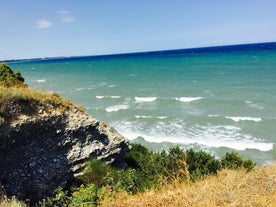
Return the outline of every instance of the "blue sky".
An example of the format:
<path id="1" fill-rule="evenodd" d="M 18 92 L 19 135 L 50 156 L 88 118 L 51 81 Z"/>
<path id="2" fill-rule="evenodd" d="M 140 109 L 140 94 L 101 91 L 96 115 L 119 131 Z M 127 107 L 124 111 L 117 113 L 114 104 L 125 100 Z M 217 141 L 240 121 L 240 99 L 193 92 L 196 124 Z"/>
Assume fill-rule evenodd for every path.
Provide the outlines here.
<path id="1" fill-rule="evenodd" d="M 276 0 L 169 0 L 48 0 L 0 0 L 0 60 L 45 57 L 94 55 L 148 51 L 187 48 L 223 45 L 276 41 Z"/>

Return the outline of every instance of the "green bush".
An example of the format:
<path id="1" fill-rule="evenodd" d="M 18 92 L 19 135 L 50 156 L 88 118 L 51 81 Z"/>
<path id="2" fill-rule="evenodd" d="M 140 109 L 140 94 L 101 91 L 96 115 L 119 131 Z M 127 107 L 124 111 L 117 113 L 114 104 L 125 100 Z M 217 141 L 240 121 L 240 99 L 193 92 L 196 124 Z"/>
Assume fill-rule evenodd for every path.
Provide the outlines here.
<path id="1" fill-rule="evenodd" d="M 248 171 L 250 171 L 255 167 L 256 163 L 249 159 L 243 159 L 239 154 L 235 152 L 230 152 L 232 153 L 226 153 L 226 154 L 221 160 L 221 164 L 222 168 L 231 169 L 235 169 L 235 170 L 239 169 L 243 169 L 243 168 L 247 170 Z"/>
<path id="2" fill-rule="evenodd" d="M 8 87 L 13 86 L 17 86 L 24 85 L 24 79 L 21 75 L 21 73 L 17 71 L 15 74 L 9 66 L 5 64 L 1 64 L 0 67 L 0 83 L 3 85 Z"/>
<path id="3" fill-rule="evenodd" d="M 166 182 L 170 182 L 176 179 L 182 180 L 186 180 L 188 177 L 188 173 L 186 163 L 186 153 L 178 147 L 172 148 L 167 152 L 163 150 L 164 151 L 158 152 L 149 152 L 146 148 L 139 144 L 133 144 L 130 152 L 126 155 L 126 160 L 130 167 L 135 168 L 139 174 L 138 178 L 139 184 L 139 190 L 144 190 L 142 189 L 150 188 L 153 186 L 162 185 L 161 181 Z"/>
<path id="4" fill-rule="evenodd" d="M 97 202 L 99 198 L 98 192 L 99 194 L 99 189 L 93 184 L 88 184 L 87 186 L 81 185 L 76 191 L 72 193 L 71 204 L 72 206 L 87 207 L 92 207 L 97 206 Z"/>
<path id="5" fill-rule="evenodd" d="M 187 163 L 190 176 L 191 180 L 195 181 L 197 179 L 203 176 L 211 174 L 216 174 L 220 168 L 220 163 L 219 161 L 215 159 L 215 157 L 203 151 L 196 152 L 191 149 L 186 152 L 187 154 Z"/>
<path id="6" fill-rule="evenodd" d="M 56 191 L 56 193 L 55 197 L 51 197 L 46 199 L 43 199 L 40 203 L 39 201 L 39 206 L 44 207 L 68 207 L 71 202 L 71 198 L 68 194 L 68 191 L 63 191 L 62 188 L 58 188 Z"/>
<path id="7" fill-rule="evenodd" d="M 138 192 L 139 191 L 143 191 L 143 186 L 142 188 L 143 182 L 143 180 L 140 172 L 134 169 L 129 169 L 125 170 L 119 170 L 117 171 L 118 175 L 118 179 L 115 185 L 115 189 L 117 190 L 121 189 L 131 194 L 134 194 Z"/>
<path id="8" fill-rule="evenodd" d="M 111 175 L 115 174 L 111 172 L 115 169 L 112 169 L 111 166 L 110 166 L 103 162 L 94 158 L 92 158 L 87 162 L 86 167 L 84 173 L 85 174 L 81 176 L 81 180 L 88 184 L 93 183 L 96 187 L 100 187 L 105 184 L 107 174 L 111 174 Z"/>

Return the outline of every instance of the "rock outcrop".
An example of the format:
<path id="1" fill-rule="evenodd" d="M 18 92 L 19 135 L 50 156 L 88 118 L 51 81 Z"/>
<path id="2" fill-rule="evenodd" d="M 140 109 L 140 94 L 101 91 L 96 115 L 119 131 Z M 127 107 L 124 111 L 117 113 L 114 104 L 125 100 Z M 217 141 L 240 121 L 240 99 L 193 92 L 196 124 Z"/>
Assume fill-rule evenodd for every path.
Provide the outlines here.
<path id="1" fill-rule="evenodd" d="M 6 103 L 4 121 L 0 122 L 0 181 L 8 195 L 14 195 L 22 199 L 29 198 L 36 201 L 52 195 L 57 187 L 65 187 L 77 176 L 81 174 L 85 166 L 85 162 L 91 157 L 95 157 L 122 169 L 126 164 L 123 159 L 129 148 L 128 141 L 118 133 L 114 129 L 103 122 L 98 121 L 76 107 L 71 107 L 63 111 L 59 111 L 51 105 L 43 104 L 33 101 L 11 100 Z"/>

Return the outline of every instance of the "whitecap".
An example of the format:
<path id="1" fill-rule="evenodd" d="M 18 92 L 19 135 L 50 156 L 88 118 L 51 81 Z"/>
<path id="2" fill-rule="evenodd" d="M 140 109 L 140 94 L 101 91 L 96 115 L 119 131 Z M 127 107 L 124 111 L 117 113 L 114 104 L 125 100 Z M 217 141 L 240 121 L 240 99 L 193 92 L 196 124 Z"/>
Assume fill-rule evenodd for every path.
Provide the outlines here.
<path id="1" fill-rule="evenodd" d="M 219 117 L 221 115 L 215 115 L 217 114 L 212 115 L 214 114 L 209 114 L 208 117 Z"/>
<path id="2" fill-rule="evenodd" d="M 144 119 L 148 118 L 152 118 L 152 116 L 139 115 L 135 115 L 135 118 L 139 119 L 142 118 L 146 118 Z"/>
<path id="3" fill-rule="evenodd" d="M 121 96 L 109 96 L 113 99 L 117 99 L 121 98 Z"/>
<path id="4" fill-rule="evenodd" d="M 39 83 L 42 83 L 47 81 L 44 79 L 40 79 L 36 81 Z"/>
<path id="5" fill-rule="evenodd" d="M 119 104 L 121 105 L 116 105 L 110 106 L 105 109 L 107 113 L 108 112 L 116 112 L 120 110 L 125 110 L 129 109 L 129 106 L 125 104 Z"/>
<path id="6" fill-rule="evenodd" d="M 160 119 L 166 119 L 168 117 L 166 116 L 160 116 L 156 118 Z"/>
<path id="7" fill-rule="evenodd" d="M 131 140 L 135 139 L 139 137 L 143 137 L 146 141 L 151 142 L 158 143 L 167 142 L 186 145 L 192 145 L 196 144 L 203 147 L 214 148 L 218 148 L 225 147 L 237 150 L 255 149 L 261 151 L 269 151 L 273 149 L 273 143 L 269 142 L 265 142 L 263 139 L 255 137 L 251 135 L 242 133 L 242 131 L 240 127 L 229 125 L 200 125 L 196 124 L 191 126 L 186 126 L 184 122 L 180 120 L 174 120 L 167 122 L 161 120 L 152 124 L 147 123 L 143 123 L 139 121 L 129 122 L 131 121 L 120 121 L 112 123 L 112 124 L 122 135 Z"/>
<path id="8" fill-rule="evenodd" d="M 106 96 L 96 96 L 97 99 L 102 99 Z"/>
<path id="9" fill-rule="evenodd" d="M 203 97 L 181 97 L 179 98 L 174 98 L 178 101 L 183 102 L 191 102 L 203 99 Z"/>
<path id="10" fill-rule="evenodd" d="M 149 119 L 162 119 L 160 120 L 165 119 L 168 117 L 166 116 L 160 116 L 156 117 L 152 116 L 148 115 L 150 116 L 142 115 L 135 115 L 135 118 L 140 119 L 140 118 Z"/>
<path id="11" fill-rule="evenodd" d="M 262 119 L 258 117 L 233 117 L 225 116 L 225 118 L 230 119 L 236 122 L 243 121 L 253 121 L 258 122 L 262 121 Z"/>
<path id="12" fill-rule="evenodd" d="M 135 100 L 138 102 L 152 102 L 156 100 L 158 98 L 156 97 L 135 97 Z"/>
<path id="13" fill-rule="evenodd" d="M 261 110 L 265 109 L 264 108 L 261 104 L 250 102 L 252 101 L 245 101 L 245 102 L 249 107 Z"/>

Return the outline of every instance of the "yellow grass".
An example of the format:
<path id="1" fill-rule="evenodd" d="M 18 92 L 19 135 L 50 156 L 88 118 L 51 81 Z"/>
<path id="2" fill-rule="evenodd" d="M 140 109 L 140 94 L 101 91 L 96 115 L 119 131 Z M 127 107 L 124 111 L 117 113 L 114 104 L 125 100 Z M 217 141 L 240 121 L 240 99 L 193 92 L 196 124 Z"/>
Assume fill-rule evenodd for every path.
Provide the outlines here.
<path id="1" fill-rule="evenodd" d="M 0 207 L 27 207 L 27 205 L 23 202 L 19 201 L 14 197 L 13 197 L 10 199 L 8 199 L 8 198 L 4 196 L 0 201 Z"/>
<path id="2" fill-rule="evenodd" d="M 4 110 L 4 103 L 9 100 L 13 99 L 22 100 L 36 101 L 42 104 L 49 104 L 62 111 L 63 111 L 67 108 L 71 108 L 72 107 L 76 108 L 81 111 L 84 111 L 83 107 L 74 105 L 72 102 L 59 96 L 58 94 L 54 93 L 47 93 L 43 91 L 39 90 L 34 90 L 27 87 L 19 87 L 21 88 L 15 87 L 8 87 L 0 86 L 0 113 L 5 111 Z"/>
<path id="3" fill-rule="evenodd" d="M 224 170 L 218 173 L 218 175 L 209 177 L 196 183 L 184 184 L 169 185 L 160 190 L 151 190 L 147 192 L 138 194 L 131 196 L 124 193 L 119 193 L 113 201 L 103 201 L 101 206 L 104 207 L 167 207 L 209 207 L 218 206 L 222 207 L 231 206 L 237 206 L 276 207 L 276 164 L 273 165 L 258 168 L 248 173 L 244 171 Z"/>

